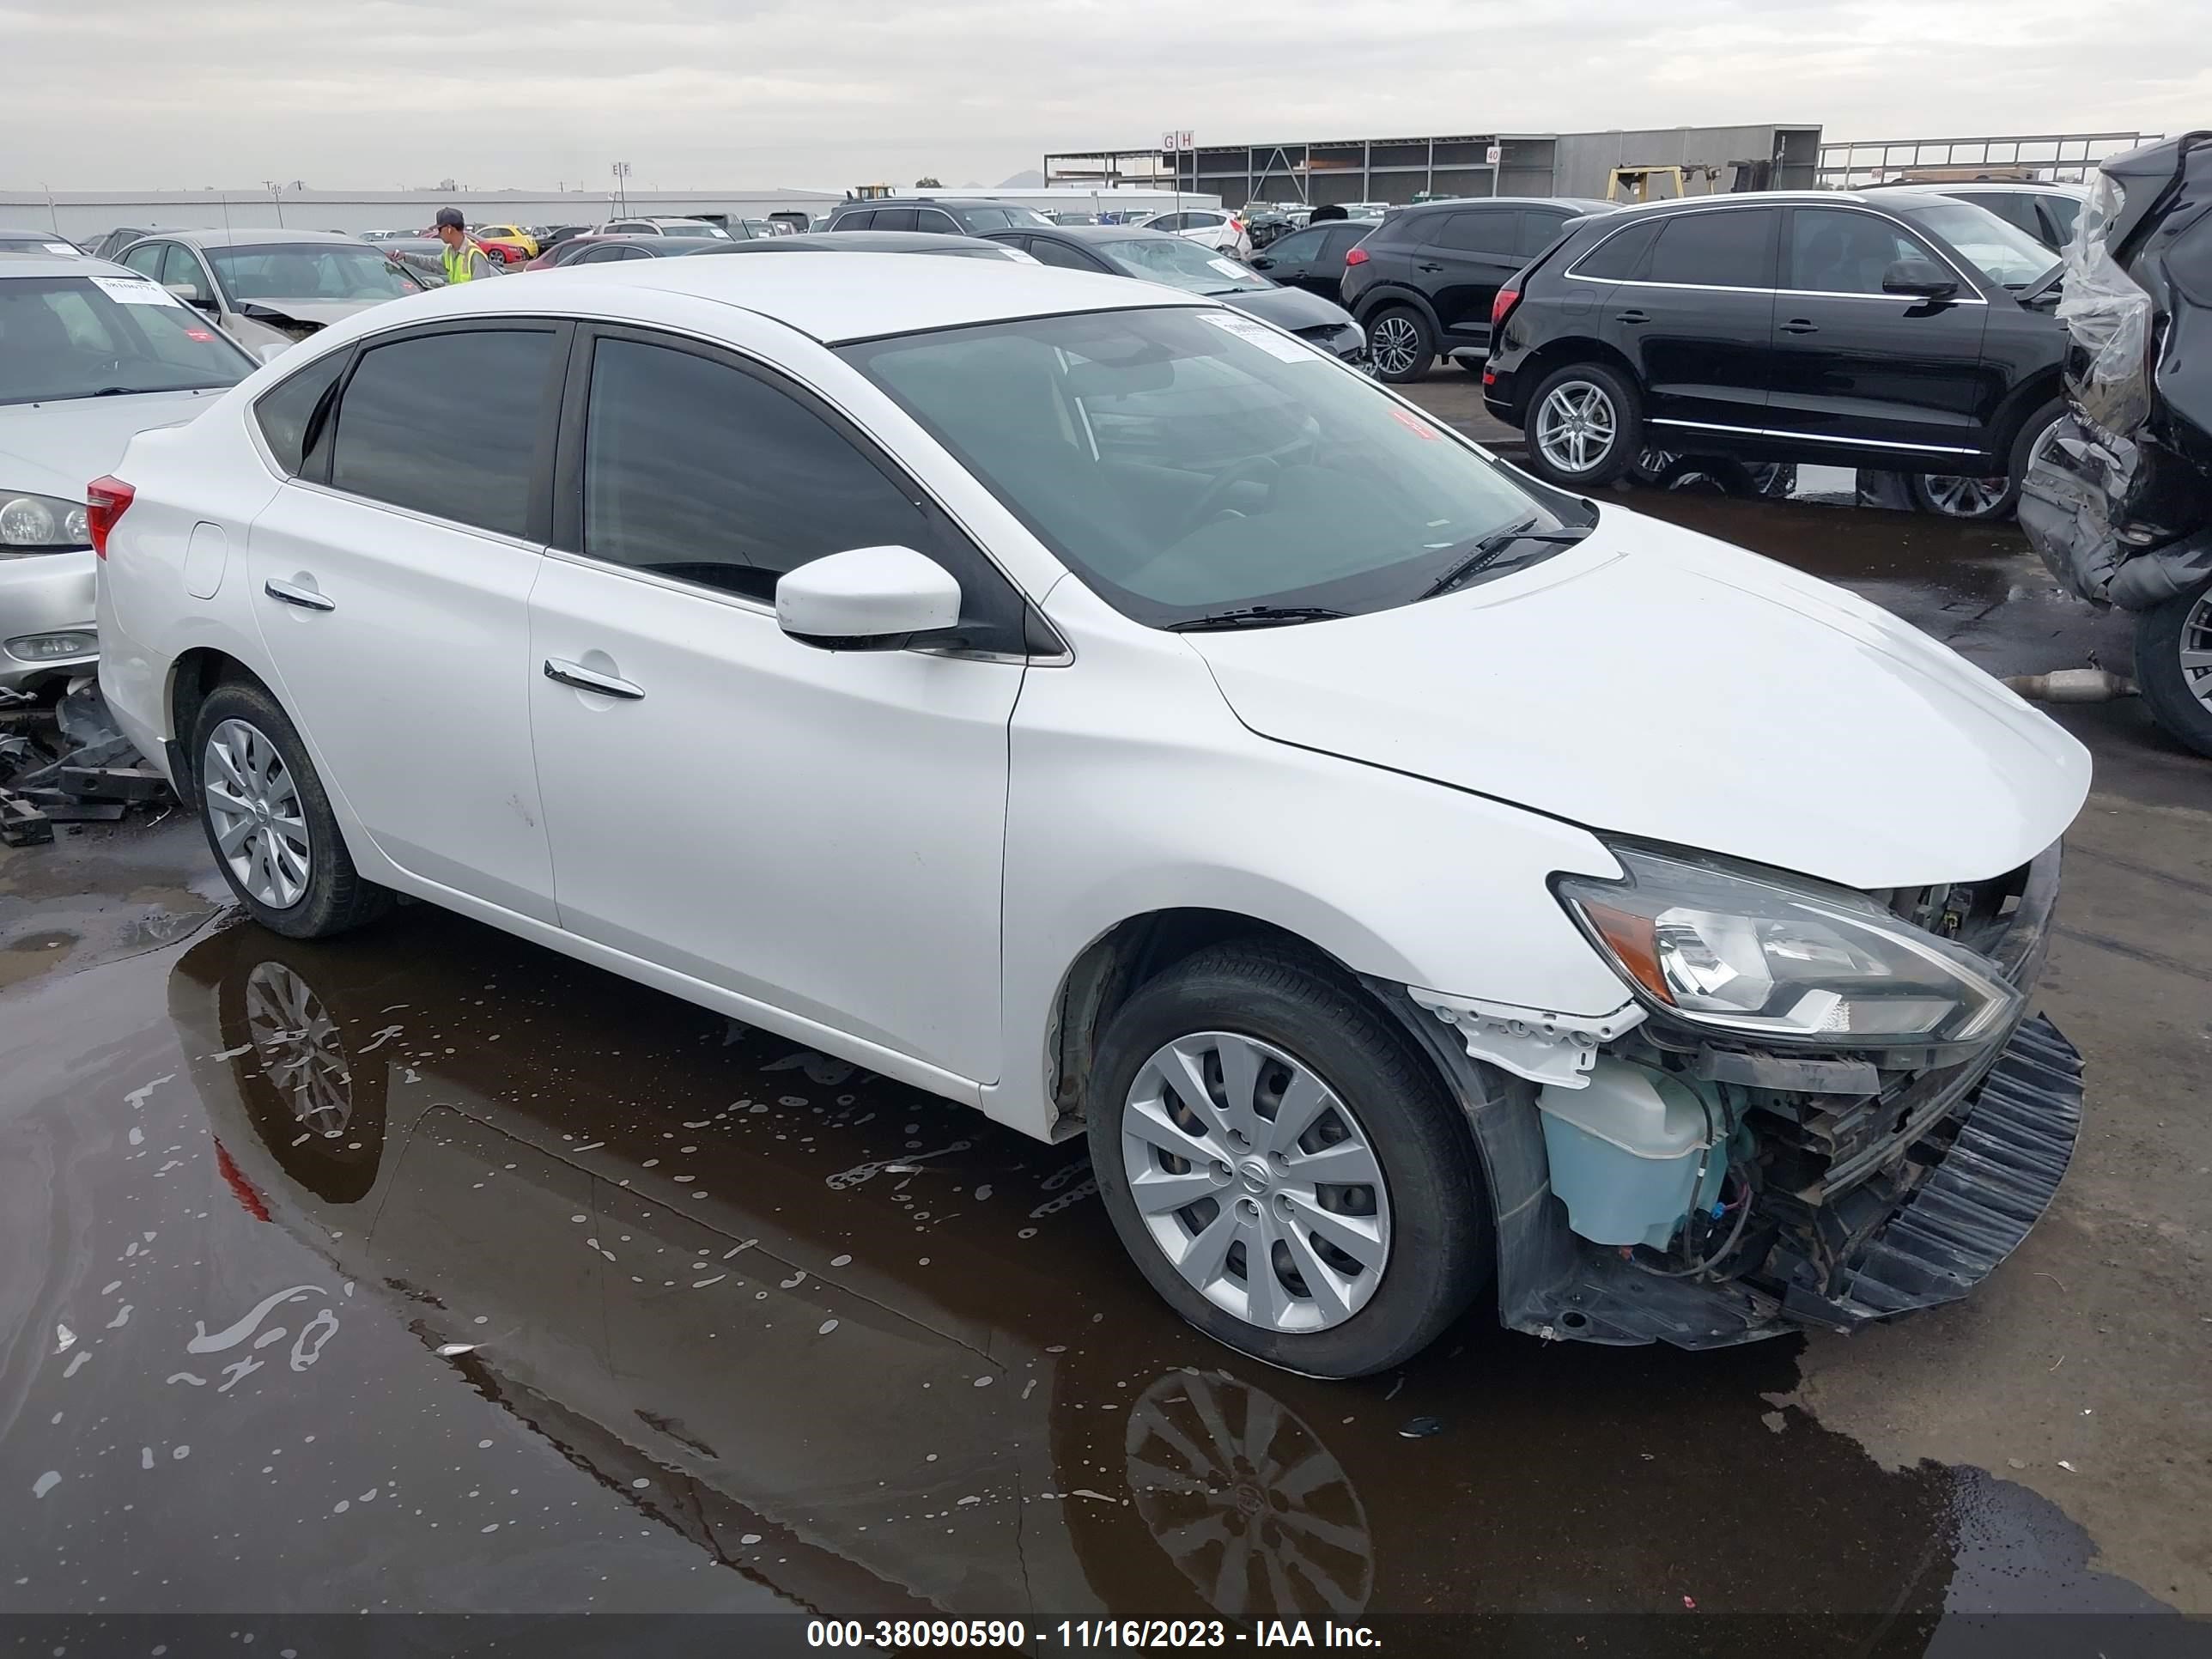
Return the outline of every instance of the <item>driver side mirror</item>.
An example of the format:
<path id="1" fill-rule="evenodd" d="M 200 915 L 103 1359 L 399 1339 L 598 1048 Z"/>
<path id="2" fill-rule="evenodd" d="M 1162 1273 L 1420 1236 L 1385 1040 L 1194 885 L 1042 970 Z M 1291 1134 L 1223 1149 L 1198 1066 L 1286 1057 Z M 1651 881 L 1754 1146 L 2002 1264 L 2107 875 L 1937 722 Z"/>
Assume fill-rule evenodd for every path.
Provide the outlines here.
<path id="1" fill-rule="evenodd" d="M 1250 262 L 1251 267 L 1256 270 L 1267 270 L 1273 268 L 1276 262 L 1271 258 L 1262 255 L 1254 258 Z"/>
<path id="2" fill-rule="evenodd" d="M 823 556 L 784 574 L 777 581 L 775 598 L 777 622 L 784 632 L 803 644 L 834 650 L 896 650 L 906 647 L 915 636 L 953 628 L 958 621 L 963 596 L 957 580 L 940 566 L 909 547 L 892 545 L 855 549 Z"/>
<path id="3" fill-rule="evenodd" d="M 1958 283 L 1952 275 L 1930 261 L 1913 258 L 1894 260 L 1885 270 L 1881 286 L 1885 294 L 1915 296 L 1933 301 L 1948 300 L 1958 292 Z"/>

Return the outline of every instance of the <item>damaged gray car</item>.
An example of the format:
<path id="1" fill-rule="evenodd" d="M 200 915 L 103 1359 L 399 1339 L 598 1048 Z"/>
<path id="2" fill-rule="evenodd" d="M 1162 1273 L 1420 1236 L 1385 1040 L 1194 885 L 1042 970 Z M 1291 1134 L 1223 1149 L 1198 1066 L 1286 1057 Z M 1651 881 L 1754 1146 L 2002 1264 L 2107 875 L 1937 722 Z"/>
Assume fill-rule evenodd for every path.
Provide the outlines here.
<path id="1" fill-rule="evenodd" d="M 2039 451 L 2024 483 L 2018 520 L 2045 563 L 2078 597 L 2136 613 L 2136 679 L 2159 725 L 2196 751 L 2212 757 L 2212 132 L 2197 131 L 2105 161 L 2067 258 L 2058 315 L 2069 336 L 2064 371 L 2069 414 Z"/>

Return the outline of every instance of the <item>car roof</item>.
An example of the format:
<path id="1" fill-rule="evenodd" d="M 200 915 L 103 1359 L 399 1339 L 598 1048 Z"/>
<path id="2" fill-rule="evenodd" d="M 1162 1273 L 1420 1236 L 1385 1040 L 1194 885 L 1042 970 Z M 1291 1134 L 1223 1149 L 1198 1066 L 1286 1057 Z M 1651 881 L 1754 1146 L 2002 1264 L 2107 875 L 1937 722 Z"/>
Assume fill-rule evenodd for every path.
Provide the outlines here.
<path id="1" fill-rule="evenodd" d="M 209 229 L 169 229 L 147 232 L 139 240 L 171 240 L 204 248 L 325 243 L 368 246 L 356 234 L 328 231 L 265 227 L 228 230 Z"/>
<path id="2" fill-rule="evenodd" d="M 839 203 L 830 210 L 834 213 L 852 210 L 899 206 L 933 205 L 943 207 L 977 208 L 1030 208 L 1030 204 L 1005 202 L 987 198 L 975 198 L 950 194 L 909 195 Z"/>
<path id="3" fill-rule="evenodd" d="M 1091 225 L 1017 226 L 986 234 L 989 240 L 999 240 L 1012 235 L 1054 235 L 1079 241 L 1100 242 L 1140 240 L 1171 241 L 1184 240 L 1170 233 L 1158 231 L 1140 224 Z"/>
<path id="4" fill-rule="evenodd" d="M 1056 314 L 1212 303 L 1202 297 L 1111 276 L 1069 270 L 1027 261 L 926 258 L 883 252 L 852 252 L 808 259 L 677 258 L 623 264 L 618 273 L 573 265 L 534 275 L 527 281 L 457 284 L 364 311 L 325 331 L 335 340 L 373 331 L 389 320 L 514 313 L 653 320 L 671 318 L 685 301 L 720 304 L 769 317 L 825 344 Z"/>
<path id="5" fill-rule="evenodd" d="M 780 234 L 731 243 L 729 250 L 811 250 L 852 252 L 931 252 L 952 248 L 981 248 L 998 254 L 1006 252 L 1006 243 L 991 238 L 926 232 L 862 230 Z M 1023 231 L 1034 232 L 1037 227 L 1022 227 Z"/>
<path id="6" fill-rule="evenodd" d="M 2014 192 L 2033 194 L 2059 194 L 2086 200 L 2091 192 L 2086 185 L 2060 181 L 1962 180 L 1947 183 L 1906 181 L 1869 186 L 1869 190 L 1877 190 L 1885 194 L 1907 194 L 1955 195 L 1964 191 L 1984 192 Z"/>
<path id="7" fill-rule="evenodd" d="M 1408 216 L 1495 206 L 1500 208 L 1549 206 L 1581 215 L 1614 209 L 1620 205 L 1595 199 L 1559 196 L 1498 196 L 1451 198 L 1408 204 L 1393 209 L 1393 216 Z M 1371 204 L 1353 204 L 1347 206 L 1376 205 Z"/>
<path id="8" fill-rule="evenodd" d="M 142 274 L 111 262 L 89 256 L 8 252 L 0 259 L 0 278 L 64 276 L 76 277 L 110 276 L 140 281 L 145 280 Z"/>

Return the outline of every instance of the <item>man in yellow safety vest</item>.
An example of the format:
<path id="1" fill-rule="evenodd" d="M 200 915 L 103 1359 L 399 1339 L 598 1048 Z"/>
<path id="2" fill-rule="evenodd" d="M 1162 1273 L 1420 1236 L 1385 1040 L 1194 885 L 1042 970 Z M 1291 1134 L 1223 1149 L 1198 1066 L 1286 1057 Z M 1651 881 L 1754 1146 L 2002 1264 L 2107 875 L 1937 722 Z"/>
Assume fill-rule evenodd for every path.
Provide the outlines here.
<path id="1" fill-rule="evenodd" d="M 441 254 L 434 256 L 398 250 L 387 250 L 387 257 L 434 275 L 441 275 L 449 285 L 499 274 L 499 268 L 465 234 L 464 216 L 457 207 L 440 208 L 435 216 L 435 234 L 445 246 Z"/>

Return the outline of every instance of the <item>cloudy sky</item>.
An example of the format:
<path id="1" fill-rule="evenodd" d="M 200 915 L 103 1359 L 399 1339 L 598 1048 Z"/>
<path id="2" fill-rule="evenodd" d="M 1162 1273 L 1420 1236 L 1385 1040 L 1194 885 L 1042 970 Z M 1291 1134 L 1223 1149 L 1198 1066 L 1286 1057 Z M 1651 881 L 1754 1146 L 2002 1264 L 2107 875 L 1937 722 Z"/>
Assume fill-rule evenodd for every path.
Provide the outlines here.
<path id="1" fill-rule="evenodd" d="M 0 62 L 14 66 L 0 103 L 0 189 L 233 186 L 296 177 L 315 188 L 402 188 L 452 178 L 475 188 L 604 182 L 614 158 L 633 163 L 633 186 L 843 185 L 873 179 L 994 183 L 1053 151 L 1153 143 L 1163 129 L 1191 127 L 1201 143 L 1454 132 L 1567 131 L 1753 121 L 1819 122 L 1832 138 L 2101 130 L 2173 131 L 2212 122 L 2212 0 L 477 0 L 446 7 L 379 0 L 0 0 Z"/>

